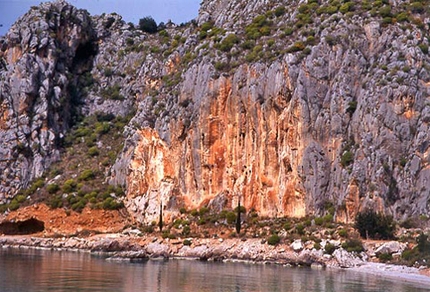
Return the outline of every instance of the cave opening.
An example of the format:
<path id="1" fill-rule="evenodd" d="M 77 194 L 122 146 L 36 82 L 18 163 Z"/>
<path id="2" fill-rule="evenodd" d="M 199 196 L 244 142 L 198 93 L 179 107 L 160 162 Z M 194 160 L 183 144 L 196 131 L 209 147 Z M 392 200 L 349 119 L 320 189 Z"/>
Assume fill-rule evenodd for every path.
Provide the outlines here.
<path id="1" fill-rule="evenodd" d="M 98 51 L 98 47 L 96 43 L 90 41 L 79 45 L 77 49 L 76 48 L 75 56 L 73 60 L 73 71 L 75 71 L 75 73 L 83 73 L 83 72 L 91 70 L 91 68 L 93 61 L 94 56 L 96 55 Z"/>
<path id="2" fill-rule="evenodd" d="M 31 218 L 23 221 L 18 221 L 14 222 L 8 221 L 1 223 L 0 224 L 0 234 L 9 235 L 25 235 L 32 234 L 44 231 L 45 229 L 44 222 L 36 219 L 35 218 Z"/>

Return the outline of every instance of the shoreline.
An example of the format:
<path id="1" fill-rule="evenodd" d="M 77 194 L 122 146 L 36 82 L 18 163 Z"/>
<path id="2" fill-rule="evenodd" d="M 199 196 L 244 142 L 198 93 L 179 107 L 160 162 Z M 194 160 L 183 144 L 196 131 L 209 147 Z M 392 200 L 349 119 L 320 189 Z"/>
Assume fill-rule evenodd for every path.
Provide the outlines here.
<path id="1" fill-rule="evenodd" d="M 197 239 L 190 239 L 192 245 L 184 245 L 181 239 L 174 240 L 164 239 L 160 237 L 139 237 L 114 233 L 116 234 L 101 234 L 84 238 L 76 237 L 64 237 L 60 238 L 29 236 L 0 236 L 0 248 L 32 249 L 79 252 L 102 256 L 111 261 L 144 262 L 150 260 L 195 260 L 221 262 L 235 262 L 249 264 L 272 264 L 293 267 L 307 266 L 311 268 L 322 269 L 326 268 L 350 271 L 384 277 L 408 283 L 430 284 L 430 277 L 427 270 L 399 265 L 372 262 L 367 260 L 368 258 L 366 254 L 359 255 L 345 251 L 341 248 L 337 249 L 332 255 L 324 254 L 322 250 L 308 249 L 304 248 L 299 251 L 294 251 L 289 245 L 283 244 L 273 246 L 261 242 L 261 239 L 215 239 L 211 238 Z"/>

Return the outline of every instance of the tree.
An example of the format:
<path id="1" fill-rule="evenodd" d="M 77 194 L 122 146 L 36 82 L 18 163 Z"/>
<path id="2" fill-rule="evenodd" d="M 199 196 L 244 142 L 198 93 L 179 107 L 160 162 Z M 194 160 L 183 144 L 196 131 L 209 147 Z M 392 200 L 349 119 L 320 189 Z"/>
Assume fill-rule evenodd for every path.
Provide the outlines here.
<path id="1" fill-rule="evenodd" d="M 150 15 L 139 20 L 139 29 L 145 32 L 150 33 L 156 33 L 158 28 L 158 27 L 155 21 Z"/>
<path id="2" fill-rule="evenodd" d="M 159 223 L 158 223 L 160 231 L 161 233 L 163 226 L 163 219 L 162 206 L 163 208 L 162 203 L 160 203 L 160 207 L 159 218 Z"/>
<path id="3" fill-rule="evenodd" d="M 357 214 L 355 221 L 355 228 L 359 231 L 361 238 L 384 239 L 393 239 L 396 226 L 391 216 L 387 216 L 376 212 L 372 210 L 368 210 Z"/>
<path id="4" fill-rule="evenodd" d="M 240 198 L 239 196 L 237 211 L 236 226 L 236 230 L 237 234 L 240 234 L 241 226 L 241 211 Z"/>

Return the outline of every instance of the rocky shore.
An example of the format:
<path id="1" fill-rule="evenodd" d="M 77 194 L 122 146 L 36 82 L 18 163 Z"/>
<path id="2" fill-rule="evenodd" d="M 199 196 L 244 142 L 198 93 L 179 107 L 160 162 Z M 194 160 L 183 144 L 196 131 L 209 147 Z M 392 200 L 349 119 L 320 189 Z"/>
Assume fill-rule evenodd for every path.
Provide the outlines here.
<path id="1" fill-rule="evenodd" d="M 308 266 L 312 268 L 343 268 L 355 271 L 396 278 L 403 281 L 426 283 L 430 283 L 430 277 L 427 269 L 385 264 L 373 262 L 375 251 L 398 247 L 402 248 L 400 243 L 390 242 L 366 243 L 366 251 L 359 254 L 345 251 L 341 246 L 335 250 L 331 255 L 324 253 L 323 249 L 317 250 L 297 240 L 291 245 L 284 244 L 270 245 L 260 239 L 246 239 L 234 238 L 228 239 L 214 238 L 164 239 L 160 237 L 142 237 L 131 234 L 103 234 L 86 237 L 66 237 L 52 238 L 32 236 L 0 236 L 0 248 L 32 248 L 86 252 L 105 256 L 107 260 L 136 262 L 154 259 L 183 259 L 217 261 L 229 261 L 268 264 L 278 264 L 288 266 Z"/>

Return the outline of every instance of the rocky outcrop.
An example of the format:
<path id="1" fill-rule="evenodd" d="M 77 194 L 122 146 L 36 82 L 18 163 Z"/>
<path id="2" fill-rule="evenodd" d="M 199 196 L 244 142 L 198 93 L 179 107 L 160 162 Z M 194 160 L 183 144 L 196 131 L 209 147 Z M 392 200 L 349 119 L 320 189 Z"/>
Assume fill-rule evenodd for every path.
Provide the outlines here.
<path id="1" fill-rule="evenodd" d="M 0 91 L 0 138 L 1 142 L 0 153 L 0 202 L 4 202 L 14 196 L 19 189 L 26 188 L 31 180 L 42 175 L 54 161 L 60 159 L 59 148 L 61 141 L 80 109 L 81 85 L 79 81 L 80 76 L 92 67 L 92 58 L 97 52 L 94 32 L 90 16 L 86 11 L 77 9 L 62 0 L 52 3 L 46 3 L 33 8 L 12 26 L 5 38 L 1 40 L 0 58 L 5 66 L 1 67 Z"/>
<path id="2" fill-rule="evenodd" d="M 136 145 L 132 151 L 127 182 L 129 192 L 128 205 L 143 220 L 155 220 L 159 204 L 163 204 L 171 211 L 177 210 L 178 203 L 191 209 L 214 202 L 227 202 L 224 207 L 235 206 L 239 197 L 244 206 L 266 216 L 299 216 L 322 213 L 326 204 L 335 205 L 338 220 L 351 223 L 358 211 L 368 208 L 394 215 L 398 219 L 426 213 L 429 190 L 426 182 L 428 178 L 428 73 L 425 64 L 429 56 L 417 46 L 427 42 L 419 28 L 410 26 L 405 34 L 399 25 L 382 26 L 378 21 L 368 21 L 358 16 L 348 20 L 328 18 L 320 23 L 321 28 L 317 34 L 319 39 L 306 56 L 290 53 L 279 56 L 275 61 L 244 64 L 225 74 L 217 75 L 210 59 L 204 58 L 183 72 L 183 82 L 179 85 L 178 104 L 186 102 L 192 109 L 189 126 L 185 126 L 184 119 L 177 119 L 175 111 L 166 118 L 158 117 L 154 127 L 156 131 L 145 129 L 135 136 Z M 213 15 L 215 24 L 228 27 L 229 12 L 241 15 L 238 9 L 228 9 L 224 7 L 240 1 L 226 3 L 206 1 L 202 6 L 201 22 L 208 20 L 204 15 Z M 204 14 L 212 9 L 216 12 Z"/>
<path id="3" fill-rule="evenodd" d="M 286 8 L 278 1 L 203 1 L 197 22 L 181 27 L 170 26 L 158 35 L 149 35 L 134 29 L 115 14 L 91 17 L 61 1 L 40 6 L 18 22 L 3 41 L 2 55 L 6 65 L 2 72 L 2 114 L 0 134 L 5 145 L 1 151 L 2 197 L 11 196 L 32 178 L 42 174 L 51 161 L 59 158 L 56 143 L 73 119 L 68 109 L 75 108 L 86 115 L 102 112 L 125 115 L 137 110 L 124 132 L 124 148 L 107 176 L 110 183 L 126 186 L 126 206 L 137 222 L 157 221 L 161 206 L 166 221 L 177 215 L 181 207 L 189 209 L 208 206 L 215 210 L 235 207 L 239 200 L 248 210 L 253 209 L 263 216 L 286 216 L 299 217 L 327 212 L 328 207 L 334 207 L 337 221 L 351 222 L 359 211 L 370 208 L 392 215 L 399 220 L 429 212 L 429 108 L 428 27 L 427 14 L 401 3 L 388 4 L 375 13 L 360 3 L 355 3 L 353 16 L 349 6 L 332 8 L 331 3 L 291 3 Z M 78 107 L 65 89 L 69 85 L 77 85 L 77 76 L 87 71 L 95 81 L 79 99 L 82 103 Z M 38 12 L 56 16 L 39 22 L 49 28 L 45 37 L 36 38 L 37 25 L 25 34 L 24 22 Z M 409 20 L 389 21 L 383 15 L 388 6 L 391 19 L 407 8 Z M 55 62 L 57 70 L 44 70 Z M 97 39 L 98 51 L 93 50 L 93 39 Z M 65 32 L 69 37 L 67 43 L 63 42 Z M 61 96 L 59 104 L 53 101 Z"/>

